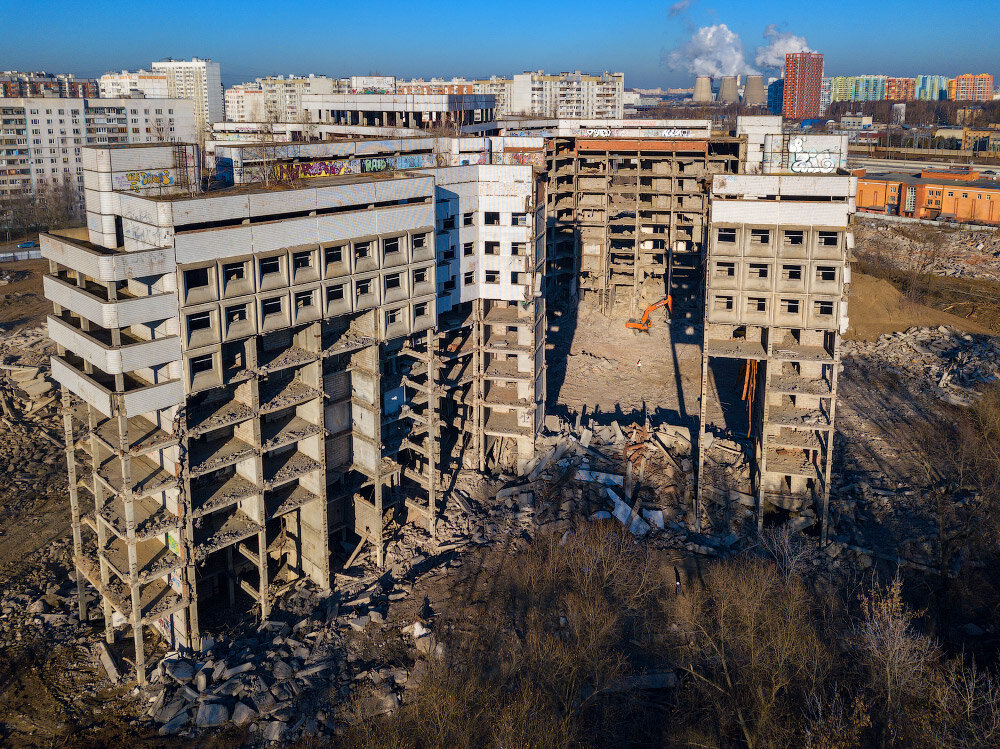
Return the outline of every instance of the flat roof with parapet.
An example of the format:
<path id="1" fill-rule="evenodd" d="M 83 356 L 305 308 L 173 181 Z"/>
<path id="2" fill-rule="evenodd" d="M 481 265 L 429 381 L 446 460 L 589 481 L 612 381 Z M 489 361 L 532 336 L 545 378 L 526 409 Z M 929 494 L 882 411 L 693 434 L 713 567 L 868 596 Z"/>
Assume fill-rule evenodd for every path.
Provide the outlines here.
<path id="1" fill-rule="evenodd" d="M 287 181 L 275 181 L 267 185 L 256 183 L 229 186 L 208 191 L 190 193 L 180 188 L 175 188 L 170 192 L 157 193 L 154 189 L 145 194 L 126 190 L 115 190 L 117 192 L 157 201 L 174 201 L 200 199 L 245 194 L 257 194 L 271 192 L 312 189 L 324 187 L 401 179 L 423 178 L 430 176 L 418 170 L 409 169 L 361 174 L 348 174 Z"/>
<path id="2" fill-rule="evenodd" d="M 114 150 L 125 149 L 148 148 L 161 148 L 166 147 L 170 148 L 183 147 L 193 147 L 197 144 L 185 142 L 161 141 L 163 142 L 139 143 L 123 143 L 101 144 L 95 144 L 85 147 L 97 150 Z"/>
<path id="3" fill-rule="evenodd" d="M 874 180 L 899 182 L 909 185 L 941 185 L 950 187 L 967 188 L 982 190 L 1000 190 L 1000 181 L 988 179 L 980 179 L 971 181 L 950 179 L 933 176 L 924 177 L 916 174 L 901 172 L 886 172 L 882 173 L 867 173 L 857 179 L 862 180 L 870 179 Z"/>

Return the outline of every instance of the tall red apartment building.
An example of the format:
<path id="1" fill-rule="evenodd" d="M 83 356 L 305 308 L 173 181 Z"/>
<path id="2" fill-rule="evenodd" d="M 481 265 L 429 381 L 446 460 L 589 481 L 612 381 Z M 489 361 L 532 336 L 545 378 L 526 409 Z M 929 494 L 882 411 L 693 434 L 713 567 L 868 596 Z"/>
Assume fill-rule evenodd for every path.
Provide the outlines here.
<path id="1" fill-rule="evenodd" d="M 784 86 L 782 113 L 785 118 L 794 120 L 820 117 L 820 93 L 823 74 L 823 54 L 808 52 L 786 54 L 785 63 Z"/>

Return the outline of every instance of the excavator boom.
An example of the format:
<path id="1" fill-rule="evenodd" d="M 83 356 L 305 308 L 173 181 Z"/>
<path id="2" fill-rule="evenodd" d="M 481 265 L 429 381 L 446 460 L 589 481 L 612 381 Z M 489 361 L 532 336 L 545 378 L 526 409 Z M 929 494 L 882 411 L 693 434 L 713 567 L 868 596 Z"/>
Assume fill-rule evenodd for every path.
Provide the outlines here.
<path id="1" fill-rule="evenodd" d="M 672 298 L 670 295 L 646 308 L 640 320 L 630 319 L 626 322 L 626 328 L 647 331 L 651 328 L 650 315 L 655 311 L 665 306 L 668 308 L 668 312 L 672 314 Z"/>

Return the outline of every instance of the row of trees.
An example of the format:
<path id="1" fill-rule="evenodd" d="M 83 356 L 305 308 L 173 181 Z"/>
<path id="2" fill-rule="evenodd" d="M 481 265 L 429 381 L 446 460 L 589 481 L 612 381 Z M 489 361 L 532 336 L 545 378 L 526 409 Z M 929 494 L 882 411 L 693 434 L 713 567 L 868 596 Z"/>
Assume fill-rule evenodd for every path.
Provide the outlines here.
<path id="1" fill-rule="evenodd" d="M 992 123 L 1000 123 L 1000 101 L 976 102 L 941 101 L 907 101 L 906 106 L 906 123 L 910 124 L 931 126 L 936 125 L 967 125 L 971 127 L 983 127 Z M 886 101 L 870 101 L 862 102 L 838 101 L 830 104 L 824 116 L 827 119 L 839 120 L 842 115 L 850 113 L 859 113 L 872 116 L 875 121 L 884 123 L 891 121 L 893 105 L 900 102 Z"/>
<path id="2" fill-rule="evenodd" d="M 0 222 L 13 233 L 22 233 L 39 230 L 63 228 L 80 224 L 83 219 L 83 210 L 77 186 L 71 177 L 67 176 L 63 181 L 42 181 L 37 190 L 0 201 Z"/>

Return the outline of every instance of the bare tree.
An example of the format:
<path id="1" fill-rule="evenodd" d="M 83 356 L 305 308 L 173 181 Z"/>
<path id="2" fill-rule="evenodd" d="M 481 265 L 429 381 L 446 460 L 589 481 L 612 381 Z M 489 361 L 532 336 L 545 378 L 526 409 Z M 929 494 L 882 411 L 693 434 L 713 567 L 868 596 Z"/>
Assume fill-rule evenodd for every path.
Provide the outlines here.
<path id="1" fill-rule="evenodd" d="M 914 707 L 928 702 L 931 695 L 932 676 L 941 654 L 933 640 L 915 629 L 911 624 L 915 616 L 902 601 L 902 584 L 898 575 L 887 587 L 875 585 L 870 592 L 861 594 L 860 599 L 862 618 L 855 628 L 856 643 L 861 664 L 867 676 L 869 687 L 874 698 L 871 703 L 881 719 L 876 726 L 883 744 L 893 744 L 908 730 L 913 730 L 912 721 L 922 712 Z"/>

